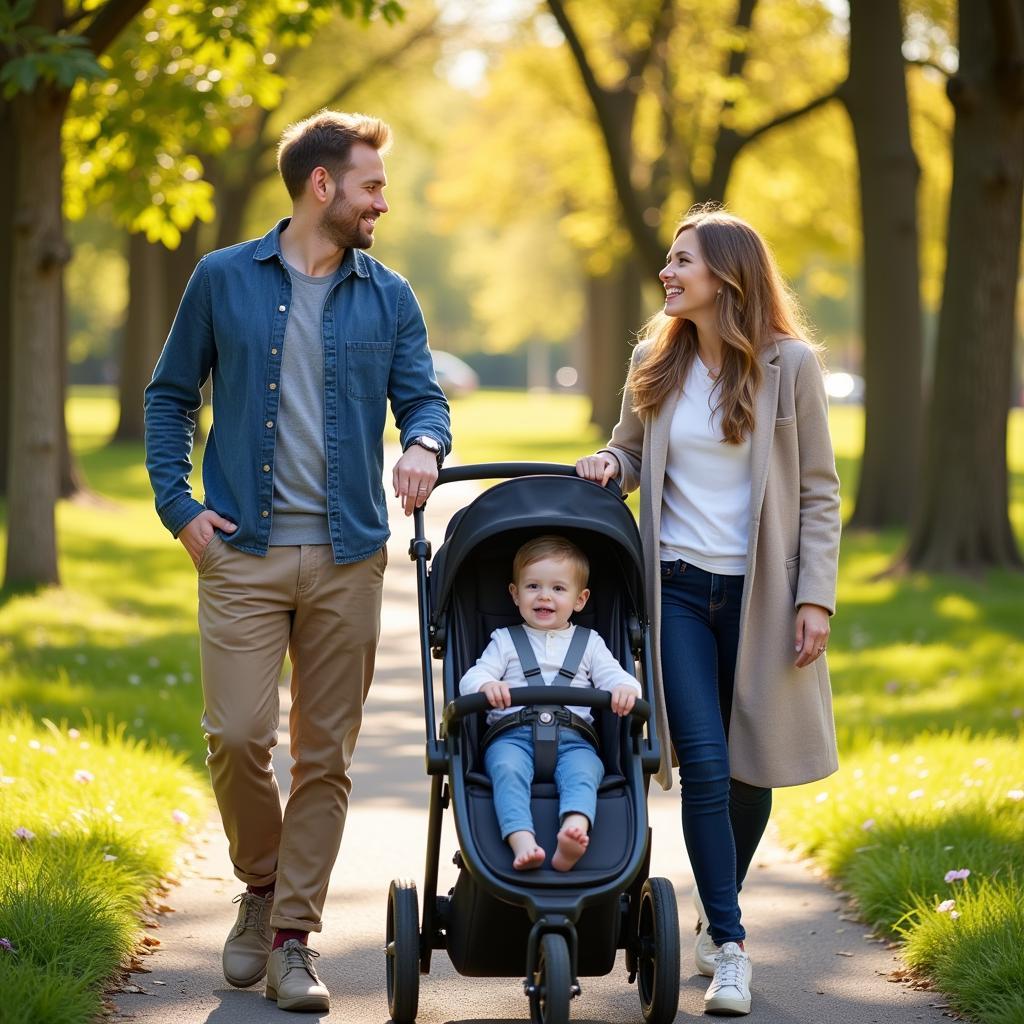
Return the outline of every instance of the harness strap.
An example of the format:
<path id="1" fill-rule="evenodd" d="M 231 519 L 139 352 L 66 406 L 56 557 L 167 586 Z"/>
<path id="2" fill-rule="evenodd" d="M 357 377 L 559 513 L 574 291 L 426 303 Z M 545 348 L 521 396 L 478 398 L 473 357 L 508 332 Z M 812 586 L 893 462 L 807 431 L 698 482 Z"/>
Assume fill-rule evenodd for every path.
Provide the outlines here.
<path id="1" fill-rule="evenodd" d="M 481 750 L 500 733 L 521 725 L 532 725 L 534 752 L 534 777 L 536 781 L 547 782 L 553 779 L 557 756 L 559 731 L 561 727 L 573 728 L 579 732 L 599 751 L 598 736 L 589 722 L 564 707 L 536 705 L 501 717 L 488 728 L 481 743 Z M 521 623 L 508 628 L 527 682 L 538 677 L 541 684 L 548 685 L 544 679 L 528 635 Z M 576 677 L 590 637 L 591 629 L 577 625 L 558 675 L 571 681 Z"/>
<path id="2" fill-rule="evenodd" d="M 531 643 L 524 627 L 520 623 L 507 628 L 513 642 L 528 684 L 532 678 L 539 676 L 541 684 L 548 685 L 544 679 Z M 576 626 L 562 665 L 557 674 L 571 681 L 576 677 L 590 638 L 591 631 L 588 627 Z"/>

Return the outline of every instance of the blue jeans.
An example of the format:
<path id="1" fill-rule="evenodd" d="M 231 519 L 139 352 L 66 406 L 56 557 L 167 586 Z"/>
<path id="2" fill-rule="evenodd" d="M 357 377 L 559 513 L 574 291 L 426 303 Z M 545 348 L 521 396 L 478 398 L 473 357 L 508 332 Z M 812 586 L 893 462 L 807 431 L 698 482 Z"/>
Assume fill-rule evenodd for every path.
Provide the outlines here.
<path id="1" fill-rule="evenodd" d="M 737 895 L 771 812 L 771 791 L 730 779 L 727 739 L 732 703 L 744 577 L 713 574 L 681 561 L 661 563 L 662 610 L 661 629 L 662 672 L 670 737 L 677 756 L 682 794 L 682 827 L 689 859 L 716 944 L 743 941 L 745 937 Z"/>
<path id="2" fill-rule="evenodd" d="M 534 775 L 534 752 L 531 726 L 520 726 L 503 732 L 486 747 L 484 758 L 486 771 L 492 782 L 494 805 L 503 840 L 519 830 L 535 832 L 530 803 L 530 789 Z M 597 788 L 604 774 L 603 764 L 591 744 L 573 729 L 560 728 L 558 752 L 554 776 L 559 796 L 559 820 L 571 813 L 585 814 L 592 827 L 595 817 Z"/>

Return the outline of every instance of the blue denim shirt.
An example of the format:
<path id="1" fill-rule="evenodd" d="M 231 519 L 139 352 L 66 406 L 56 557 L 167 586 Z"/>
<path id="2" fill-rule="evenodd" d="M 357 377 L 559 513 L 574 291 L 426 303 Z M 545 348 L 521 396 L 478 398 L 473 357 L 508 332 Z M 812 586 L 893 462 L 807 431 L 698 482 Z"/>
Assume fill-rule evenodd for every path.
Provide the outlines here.
<path id="1" fill-rule="evenodd" d="M 280 234 L 289 221 L 285 218 L 265 237 L 211 253 L 201 259 L 189 282 L 146 394 L 146 461 L 160 518 L 174 537 L 206 507 L 238 525 L 236 533 L 222 535 L 227 542 L 254 555 L 266 555 L 272 522 L 273 476 L 284 339 L 292 284 L 281 255 Z M 449 408 L 434 375 L 422 313 L 408 281 L 359 249 L 349 249 L 336 273 L 324 309 L 322 325 L 328 523 L 336 563 L 362 560 L 383 546 L 389 535 L 383 482 L 383 436 L 389 400 L 404 446 L 423 433 L 438 440 L 446 453 L 451 447 Z M 213 424 L 203 460 L 204 505 L 193 497 L 189 483 L 191 452 L 201 385 L 213 374 Z"/>

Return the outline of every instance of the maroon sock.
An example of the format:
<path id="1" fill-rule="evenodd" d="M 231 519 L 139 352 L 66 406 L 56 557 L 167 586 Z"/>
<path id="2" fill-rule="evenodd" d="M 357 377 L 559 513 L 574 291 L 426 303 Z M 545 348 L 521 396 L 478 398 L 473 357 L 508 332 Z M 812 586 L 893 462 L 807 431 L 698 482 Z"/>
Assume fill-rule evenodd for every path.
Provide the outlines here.
<path id="1" fill-rule="evenodd" d="M 275 932 L 272 949 L 280 948 L 284 943 L 290 939 L 296 939 L 303 945 L 307 945 L 309 932 L 289 929 L 280 929 Z"/>
<path id="2" fill-rule="evenodd" d="M 273 883 L 268 884 L 270 885 L 258 886 L 247 885 L 247 891 L 252 894 L 265 898 L 273 894 L 275 889 L 275 884 Z"/>

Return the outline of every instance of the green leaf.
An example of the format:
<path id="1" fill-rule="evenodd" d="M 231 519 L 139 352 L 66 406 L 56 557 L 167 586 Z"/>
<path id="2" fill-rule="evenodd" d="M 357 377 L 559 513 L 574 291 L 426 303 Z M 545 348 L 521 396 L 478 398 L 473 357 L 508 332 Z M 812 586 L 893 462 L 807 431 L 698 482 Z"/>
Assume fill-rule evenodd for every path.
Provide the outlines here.
<path id="1" fill-rule="evenodd" d="M 39 79 L 39 70 L 36 59 L 32 56 L 27 56 L 12 59 L 0 67 L 0 80 L 5 83 L 4 96 L 10 98 L 19 92 L 31 92 Z"/>

